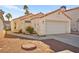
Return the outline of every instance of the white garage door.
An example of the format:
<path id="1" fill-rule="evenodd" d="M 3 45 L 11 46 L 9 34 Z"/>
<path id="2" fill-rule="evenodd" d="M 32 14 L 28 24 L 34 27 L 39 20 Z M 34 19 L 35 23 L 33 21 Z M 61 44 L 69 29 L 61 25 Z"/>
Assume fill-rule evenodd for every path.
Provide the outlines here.
<path id="1" fill-rule="evenodd" d="M 67 31 L 67 22 L 46 22 L 46 34 L 57 34 L 66 33 Z"/>

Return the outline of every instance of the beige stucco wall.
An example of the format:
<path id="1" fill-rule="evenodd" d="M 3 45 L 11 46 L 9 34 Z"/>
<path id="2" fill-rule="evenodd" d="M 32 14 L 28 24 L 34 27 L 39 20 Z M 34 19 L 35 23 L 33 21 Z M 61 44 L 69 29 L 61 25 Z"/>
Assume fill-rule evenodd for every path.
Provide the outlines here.
<path id="1" fill-rule="evenodd" d="M 12 32 L 16 30 L 14 28 L 15 26 L 14 21 L 12 19 L 11 24 L 11 30 Z"/>
<path id="2" fill-rule="evenodd" d="M 31 22 L 29 23 L 24 22 L 27 21 L 31 21 L 33 18 L 38 17 L 39 17 L 43 15 L 44 14 L 40 13 L 36 15 L 31 15 L 33 16 L 26 19 L 22 20 L 22 31 L 23 33 L 27 33 L 26 28 L 29 26 L 33 27 L 33 24 Z"/>
<path id="3" fill-rule="evenodd" d="M 37 19 L 35 19 L 31 21 L 32 25 L 34 29 L 37 33 L 39 36 L 40 34 L 43 35 L 45 34 L 45 24 L 43 24 L 43 22 L 44 20 L 39 18 Z"/>
<path id="4" fill-rule="evenodd" d="M 0 38 L 4 38 L 5 34 L 4 25 L 2 20 L 0 18 Z"/>
<path id="5" fill-rule="evenodd" d="M 23 33 L 26 33 L 26 28 L 29 26 L 31 26 L 31 23 L 25 23 L 26 20 L 29 21 L 29 19 L 26 19 L 22 20 L 18 19 L 16 20 L 12 20 L 11 23 L 11 31 L 14 32 L 19 32 L 21 29 Z M 16 25 L 16 30 L 15 28 Z M 15 25 L 15 23 L 16 23 L 16 24 Z"/>
<path id="6" fill-rule="evenodd" d="M 71 22 L 70 19 L 67 18 L 67 17 L 62 14 L 58 14 L 58 11 L 57 13 L 53 13 L 45 17 L 32 20 L 32 24 L 36 32 L 40 35 L 47 35 L 49 33 L 46 33 L 46 23 L 47 21 L 45 20 L 52 21 L 65 22 L 67 22 L 66 26 L 67 25 L 66 27 L 67 33 L 68 33 L 72 32 L 70 30 L 71 26 L 70 25 Z M 58 29 L 55 30 L 58 31 L 59 27 Z M 51 32 L 53 33 L 51 34 L 55 34 L 55 33 Z M 50 29 L 52 30 L 51 27 Z M 35 25 L 36 23 L 36 27 Z M 65 25 L 64 23 L 63 25 Z M 52 26 L 51 24 L 50 26 Z M 57 32 L 56 35 L 57 34 L 58 34 Z M 61 34 L 60 32 L 59 34 Z M 64 33 L 65 33 L 65 32 L 64 31 Z"/>
<path id="7" fill-rule="evenodd" d="M 21 23 L 20 19 L 16 19 L 18 20 L 12 20 L 11 23 L 11 31 L 14 32 L 19 32 L 22 28 L 22 21 Z M 16 28 L 15 29 L 15 27 L 16 27 Z"/>
<path id="8" fill-rule="evenodd" d="M 78 9 L 72 10 L 65 12 L 67 14 L 72 18 L 71 23 L 71 27 L 72 31 L 78 31 L 79 30 L 77 26 L 77 21 L 79 18 L 79 7 Z"/>
<path id="9" fill-rule="evenodd" d="M 26 29 L 28 26 L 32 26 L 31 23 L 26 23 L 24 19 L 22 22 L 22 31 L 23 33 L 27 33 Z M 27 19 L 27 21 L 28 21 L 28 20 Z"/>

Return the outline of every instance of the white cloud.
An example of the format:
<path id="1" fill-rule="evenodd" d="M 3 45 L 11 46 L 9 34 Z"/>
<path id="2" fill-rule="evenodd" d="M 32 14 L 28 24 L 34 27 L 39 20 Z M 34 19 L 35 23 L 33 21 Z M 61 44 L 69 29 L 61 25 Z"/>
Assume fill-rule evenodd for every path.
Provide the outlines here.
<path id="1" fill-rule="evenodd" d="M 7 18 L 5 16 L 7 13 L 11 13 L 12 14 L 12 18 L 15 18 L 21 16 L 21 15 L 24 11 L 24 10 L 14 5 L 3 5 L 1 6 L 5 12 L 4 16 L 5 20 L 7 20 Z"/>
<path id="2" fill-rule="evenodd" d="M 24 10 L 16 6 L 12 5 L 7 5 L 3 6 L 11 10 L 13 9 L 14 10 L 22 11 L 23 13 Z"/>

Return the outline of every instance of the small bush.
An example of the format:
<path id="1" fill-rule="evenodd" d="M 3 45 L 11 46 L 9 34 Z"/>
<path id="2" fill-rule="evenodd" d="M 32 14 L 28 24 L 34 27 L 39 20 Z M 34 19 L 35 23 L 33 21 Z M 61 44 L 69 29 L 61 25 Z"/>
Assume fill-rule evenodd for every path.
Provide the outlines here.
<path id="1" fill-rule="evenodd" d="M 5 27 L 4 30 L 9 31 L 12 29 Z"/>
<path id="2" fill-rule="evenodd" d="M 34 32 L 34 29 L 32 27 L 28 26 L 26 29 L 26 31 L 27 31 L 31 34 L 35 33 Z"/>

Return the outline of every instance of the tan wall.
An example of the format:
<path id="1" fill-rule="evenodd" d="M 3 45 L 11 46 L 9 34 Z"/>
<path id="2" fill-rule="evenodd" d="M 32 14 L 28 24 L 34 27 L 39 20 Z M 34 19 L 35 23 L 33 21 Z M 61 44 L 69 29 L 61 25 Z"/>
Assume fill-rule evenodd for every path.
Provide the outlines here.
<path id="1" fill-rule="evenodd" d="M 22 28 L 22 22 L 19 20 L 15 20 L 11 21 L 11 31 L 14 32 L 19 32 Z M 15 29 L 15 27 L 16 27 L 16 28 Z"/>
<path id="2" fill-rule="evenodd" d="M 25 23 L 26 20 L 28 21 L 30 19 L 28 19 L 22 20 L 19 19 L 11 21 L 11 31 L 14 32 L 19 32 L 21 29 L 23 33 L 26 33 L 26 28 L 29 26 L 31 26 L 31 23 Z M 15 25 L 16 26 L 16 30 L 15 27 Z M 16 25 L 15 24 L 16 22 Z"/>
<path id="3" fill-rule="evenodd" d="M 25 21 L 22 21 L 22 32 L 25 33 L 27 32 L 26 29 L 28 26 L 32 26 L 31 23 L 25 23 Z"/>
<path id="4" fill-rule="evenodd" d="M 4 38 L 5 34 L 4 27 L 3 21 L 0 19 L 0 38 Z"/>
<path id="5" fill-rule="evenodd" d="M 34 19 L 36 20 L 32 20 L 32 24 L 36 32 L 40 35 L 41 33 L 41 35 L 45 35 L 46 34 L 45 31 L 45 24 L 42 22 L 45 20 L 41 19 Z"/>
<path id="6" fill-rule="evenodd" d="M 15 27 L 14 21 L 11 21 L 11 31 L 14 32 L 15 31 L 14 27 Z"/>

